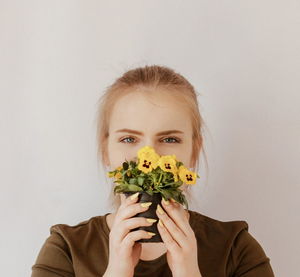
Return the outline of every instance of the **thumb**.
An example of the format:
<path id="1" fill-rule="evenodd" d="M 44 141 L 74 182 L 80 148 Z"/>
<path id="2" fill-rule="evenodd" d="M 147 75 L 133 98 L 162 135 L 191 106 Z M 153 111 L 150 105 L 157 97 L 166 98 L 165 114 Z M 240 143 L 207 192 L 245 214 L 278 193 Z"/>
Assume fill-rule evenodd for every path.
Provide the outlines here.
<path id="1" fill-rule="evenodd" d="M 126 199 L 126 197 L 124 193 L 120 193 L 120 199 L 122 205 Z"/>

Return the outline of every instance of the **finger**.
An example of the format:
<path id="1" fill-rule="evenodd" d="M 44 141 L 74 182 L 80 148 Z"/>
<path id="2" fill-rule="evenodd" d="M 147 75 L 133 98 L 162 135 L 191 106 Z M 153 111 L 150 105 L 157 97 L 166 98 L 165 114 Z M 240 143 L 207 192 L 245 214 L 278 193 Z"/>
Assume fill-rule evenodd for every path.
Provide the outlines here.
<path id="1" fill-rule="evenodd" d="M 124 200 L 123 201 L 123 205 L 126 206 L 127 206 L 133 203 L 136 203 L 139 197 L 139 192 L 137 192 L 135 193 L 130 195 L 126 195 L 123 193 L 121 194 Z"/>
<path id="2" fill-rule="evenodd" d="M 121 204 L 123 204 L 125 202 L 126 198 L 124 194 L 122 192 L 120 195 Z"/>
<path id="3" fill-rule="evenodd" d="M 180 246 L 173 238 L 170 233 L 162 222 L 160 218 L 159 221 L 157 225 L 158 230 L 163 241 L 166 247 L 169 251 L 174 253 L 176 251 L 180 251 Z"/>
<path id="4" fill-rule="evenodd" d="M 151 237 L 156 235 L 156 234 L 149 232 L 148 232 L 144 230 L 139 230 L 135 231 L 128 233 L 121 243 L 121 247 L 123 247 L 126 249 L 133 247 L 133 246 L 135 242 L 136 241 L 140 239 L 147 239 L 151 238 Z"/>
<path id="5" fill-rule="evenodd" d="M 118 226 L 122 221 L 133 217 L 137 214 L 144 212 L 149 209 L 149 208 L 152 204 L 152 202 L 147 202 L 145 203 L 136 203 L 128 204 L 127 206 L 123 206 L 127 204 L 125 203 L 119 207 L 113 224 L 114 225 Z M 130 201 L 134 201 L 136 200 L 132 200 Z"/>
<path id="6" fill-rule="evenodd" d="M 189 221 L 190 217 L 190 214 L 188 209 L 185 209 L 185 214 L 188 221 Z"/>
<path id="7" fill-rule="evenodd" d="M 177 243 L 178 245 L 182 247 L 186 242 L 187 241 L 187 237 L 183 232 L 174 222 L 168 215 L 167 213 L 163 211 L 160 205 L 158 203 L 157 208 L 157 210 L 156 211 L 157 215 L 172 237 Z"/>
<path id="8" fill-rule="evenodd" d="M 191 235 L 191 231 L 192 233 L 193 231 L 189 223 L 189 219 L 186 214 L 187 212 L 183 207 L 181 204 L 177 203 L 176 204 L 171 201 L 165 202 L 163 198 L 161 202 L 162 207 L 166 210 L 168 215 L 174 222 L 178 227 L 178 228 L 182 230 L 183 233 L 187 236 Z"/>
<path id="9" fill-rule="evenodd" d="M 133 194 L 127 195 L 123 193 L 120 194 L 121 202 L 121 206 L 120 204 L 119 209 L 121 209 L 125 208 L 130 205 L 132 205 L 132 204 L 137 202 L 139 198 L 139 192 Z"/>
<path id="10" fill-rule="evenodd" d="M 146 219 L 148 218 L 142 217 L 134 217 L 123 221 L 119 224 L 117 229 L 115 230 L 114 235 L 116 242 L 120 244 L 125 237 L 129 232 L 132 229 L 142 226 L 151 226 L 157 220 L 150 222 Z"/>

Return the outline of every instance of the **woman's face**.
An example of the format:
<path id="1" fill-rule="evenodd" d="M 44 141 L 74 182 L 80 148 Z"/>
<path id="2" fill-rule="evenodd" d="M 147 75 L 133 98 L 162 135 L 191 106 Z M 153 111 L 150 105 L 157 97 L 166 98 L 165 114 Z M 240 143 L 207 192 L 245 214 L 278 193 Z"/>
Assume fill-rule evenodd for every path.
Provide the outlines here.
<path id="1" fill-rule="evenodd" d="M 108 144 L 108 157 L 110 169 L 113 170 L 122 164 L 126 160 L 131 160 L 135 159 L 138 150 L 142 147 L 147 145 L 153 147 L 159 155 L 176 155 L 177 160 L 182 161 L 187 168 L 191 168 L 190 161 L 192 150 L 192 129 L 190 116 L 186 108 L 173 97 L 170 92 L 164 93 L 158 91 L 147 93 L 138 93 L 134 92 L 126 95 L 121 98 L 115 103 L 110 120 Z M 163 133 L 172 130 L 172 132 L 163 134 Z"/>

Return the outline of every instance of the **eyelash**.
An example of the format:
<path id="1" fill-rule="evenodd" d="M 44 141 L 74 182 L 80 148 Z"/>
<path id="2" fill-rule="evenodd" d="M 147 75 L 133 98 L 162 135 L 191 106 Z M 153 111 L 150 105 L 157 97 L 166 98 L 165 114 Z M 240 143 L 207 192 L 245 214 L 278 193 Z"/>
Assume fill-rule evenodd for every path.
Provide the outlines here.
<path id="1" fill-rule="evenodd" d="M 172 142 L 169 144 L 176 143 L 181 143 L 181 140 L 179 138 L 173 137 L 167 137 L 162 140 L 167 139 L 174 139 L 175 141 L 176 142 Z M 121 143 L 130 144 L 132 143 L 124 142 L 122 141 L 129 138 L 134 138 L 130 136 L 128 136 L 123 138 L 120 140 Z"/>

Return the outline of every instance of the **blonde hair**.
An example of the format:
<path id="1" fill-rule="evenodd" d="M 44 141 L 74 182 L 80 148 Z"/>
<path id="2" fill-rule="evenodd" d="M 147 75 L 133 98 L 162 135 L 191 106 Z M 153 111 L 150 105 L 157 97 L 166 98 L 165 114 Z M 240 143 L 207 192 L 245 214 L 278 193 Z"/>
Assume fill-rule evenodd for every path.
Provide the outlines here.
<path id="1" fill-rule="evenodd" d="M 98 108 L 96 120 L 97 122 L 97 132 L 96 136 L 97 148 L 97 156 L 98 162 L 101 161 L 107 182 L 108 178 L 106 174 L 107 170 L 106 166 L 108 163 L 108 153 L 107 144 L 109 136 L 109 131 L 110 117 L 114 104 L 124 95 L 140 89 L 149 93 L 160 88 L 173 93 L 174 97 L 178 98 L 183 104 L 187 105 L 191 116 L 192 130 L 192 153 L 191 162 L 193 171 L 198 172 L 199 168 L 199 160 L 200 152 L 203 151 L 207 169 L 207 158 L 203 146 L 203 128 L 205 124 L 200 113 L 197 98 L 198 94 L 193 87 L 183 76 L 172 69 L 165 66 L 153 65 L 149 66 L 145 66 L 132 69 L 127 71 L 112 84 L 106 88 L 105 92 L 99 99 L 97 104 Z M 111 208 L 116 209 L 120 206 L 120 197 L 113 194 L 113 185 L 112 183 L 109 198 L 109 204 Z M 186 192 L 187 196 L 191 201 L 192 195 L 188 189 L 192 186 L 188 186 Z"/>

